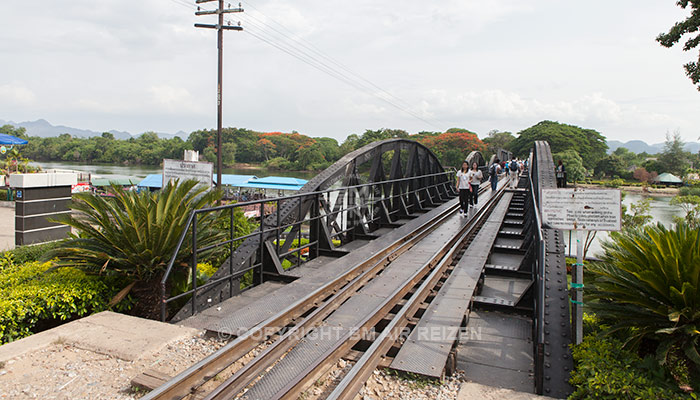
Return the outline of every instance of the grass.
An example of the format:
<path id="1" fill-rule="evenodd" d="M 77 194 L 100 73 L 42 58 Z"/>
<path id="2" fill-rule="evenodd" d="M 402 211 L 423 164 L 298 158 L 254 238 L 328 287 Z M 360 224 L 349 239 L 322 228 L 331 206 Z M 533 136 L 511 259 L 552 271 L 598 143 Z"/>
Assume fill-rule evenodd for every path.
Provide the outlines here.
<path id="1" fill-rule="evenodd" d="M 429 386 L 438 386 L 442 383 L 438 380 L 421 375 L 409 372 L 402 372 L 390 369 L 391 368 L 384 368 L 382 371 L 388 376 L 393 376 L 407 383 L 411 389 L 423 389 Z"/>

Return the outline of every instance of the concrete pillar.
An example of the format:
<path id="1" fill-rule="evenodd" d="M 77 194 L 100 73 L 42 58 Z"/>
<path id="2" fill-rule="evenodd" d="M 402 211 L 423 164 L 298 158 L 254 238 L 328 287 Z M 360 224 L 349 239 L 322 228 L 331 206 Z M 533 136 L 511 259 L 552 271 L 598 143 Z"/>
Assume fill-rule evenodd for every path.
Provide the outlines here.
<path id="1" fill-rule="evenodd" d="M 52 241 L 65 238 L 70 231 L 70 227 L 48 220 L 59 215 L 70 213 L 69 207 L 71 200 L 71 186 L 77 184 L 77 173 L 36 173 L 34 174 L 14 174 L 10 176 L 10 186 L 16 190 L 15 211 L 15 246 Z"/>

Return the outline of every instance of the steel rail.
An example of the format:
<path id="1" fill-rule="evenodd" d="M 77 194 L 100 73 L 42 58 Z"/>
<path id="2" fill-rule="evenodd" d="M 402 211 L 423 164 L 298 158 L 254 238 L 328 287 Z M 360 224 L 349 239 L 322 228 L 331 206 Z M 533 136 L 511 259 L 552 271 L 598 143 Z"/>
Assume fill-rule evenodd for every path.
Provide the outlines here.
<path id="1" fill-rule="evenodd" d="M 190 394 L 207 381 L 232 364 L 241 357 L 267 338 L 259 333 L 279 330 L 302 315 L 320 304 L 322 300 L 336 293 L 367 270 L 382 268 L 419 241 L 443 222 L 453 213 L 457 211 L 458 205 L 456 204 L 447 208 L 432 219 L 422 224 L 412 232 L 394 241 L 380 252 L 350 268 L 347 272 L 318 288 L 305 297 L 290 305 L 276 314 L 268 318 L 235 339 L 217 351 L 201 360 L 142 398 L 146 400 L 161 399 L 180 399 Z M 485 187 L 480 190 L 481 194 L 489 188 Z"/>
<path id="2" fill-rule="evenodd" d="M 464 225 L 448 242 L 434 253 L 432 257 L 399 287 L 372 311 L 359 323 L 340 338 L 334 347 L 330 348 L 318 359 L 298 374 L 274 395 L 272 399 L 293 399 L 298 397 L 309 383 L 313 381 L 325 368 L 328 364 L 333 362 L 347 352 L 359 340 L 355 332 L 372 327 L 387 315 L 391 309 L 423 279 L 445 256 L 453 246 L 461 241 L 464 232 L 469 231 L 473 223 Z M 485 211 L 491 208 L 485 204 L 478 212 L 472 221 L 479 220 Z M 216 399 L 231 398 L 230 397 L 208 397 L 205 399 Z M 488 200 L 492 205 L 496 197 L 492 197 Z"/>
<path id="3" fill-rule="evenodd" d="M 308 332 L 317 326 L 341 304 L 363 286 L 383 268 L 387 265 L 379 262 L 374 267 L 364 271 L 340 291 L 334 295 L 302 320 L 300 323 L 291 328 L 273 343 L 206 396 L 203 400 L 209 400 L 230 399 L 240 392 L 263 371 L 273 364 L 284 354 L 302 340 L 304 335 L 299 332 Z M 422 234 L 421 239 L 447 219 L 449 215 L 440 216 L 435 223 L 434 227 Z M 488 188 L 484 187 L 479 192 L 483 193 Z"/>
<path id="4" fill-rule="evenodd" d="M 430 294 L 432 290 L 445 273 L 450 265 L 459 258 L 458 253 L 461 249 L 469 246 L 470 239 L 479 231 L 488 217 L 502 198 L 505 186 L 499 190 L 498 194 L 490 199 L 488 205 L 482 208 L 478 217 L 465 226 L 458 240 L 453 243 L 448 253 L 397 313 L 361 357 L 326 399 L 353 399 L 378 365 L 382 357 L 394 343 L 408 323 L 410 318 L 417 311 L 421 304 Z"/>

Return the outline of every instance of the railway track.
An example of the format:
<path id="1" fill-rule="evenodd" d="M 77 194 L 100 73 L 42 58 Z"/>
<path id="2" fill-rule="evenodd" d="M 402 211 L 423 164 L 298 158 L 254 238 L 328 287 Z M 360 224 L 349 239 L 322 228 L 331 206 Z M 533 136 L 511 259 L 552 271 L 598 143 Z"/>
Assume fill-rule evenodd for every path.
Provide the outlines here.
<path id="1" fill-rule="evenodd" d="M 351 354 L 355 362 L 328 397 L 336 399 L 353 398 L 376 367 L 392 361 L 386 354 L 401 345 L 401 341 L 415 324 L 417 316 L 432 300 L 503 194 L 503 188 L 487 200 L 468 220 L 451 218 L 457 211 L 457 205 L 447 208 L 412 232 L 354 266 L 344 273 L 267 319 L 145 396 L 144 399 L 180 399 L 190 396 L 197 399 L 266 398 L 296 398 L 341 358 Z M 251 360 L 210 391 L 203 390 L 206 383 L 264 342 L 270 343 Z M 483 187 L 479 193 L 489 190 Z M 451 368 L 449 361 L 446 370 Z"/>

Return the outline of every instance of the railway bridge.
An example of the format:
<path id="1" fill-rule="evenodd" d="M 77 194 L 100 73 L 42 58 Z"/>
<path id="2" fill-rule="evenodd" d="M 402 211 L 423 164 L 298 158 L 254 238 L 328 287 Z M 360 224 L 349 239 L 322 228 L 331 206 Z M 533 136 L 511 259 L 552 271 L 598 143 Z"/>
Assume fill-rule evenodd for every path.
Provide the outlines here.
<path id="1" fill-rule="evenodd" d="M 477 205 L 464 216 L 458 213 L 453 171 L 443 169 L 435 155 L 416 141 L 392 139 L 367 145 L 347 155 L 314 178 L 294 196 L 228 205 L 193 212 L 179 246 L 191 253 L 190 289 L 175 295 L 169 282 L 181 267 L 170 264 L 162 282 L 161 319 L 199 328 L 232 338 L 224 347 L 153 390 L 145 399 L 174 399 L 196 394 L 198 398 L 217 399 L 241 397 L 253 399 L 296 398 L 343 358 L 348 365 L 323 397 L 353 399 L 374 370 L 381 367 L 437 379 L 461 369 L 470 381 L 561 398 L 571 392 L 568 380 L 572 367 L 568 288 L 561 232 L 541 226 L 538 206 L 540 189 L 555 187 L 552 156 L 547 142 L 536 142 L 529 158 L 529 168 L 522 172 L 514 190 L 503 176 L 494 192 L 486 181 L 479 190 Z M 197 223 L 215 214 L 229 216 L 228 237 L 219 243 L 198 246 Z M 260 215 L 255 231 L 238 234 L 235 221 L 243 207 L 256 207 Z M 227 260 L 206 282 L 202 279 L 197 263 L 217 249 Z M 471 152 L 466 159 L 486 171 L 488 166 L 481 152 Z"/>

